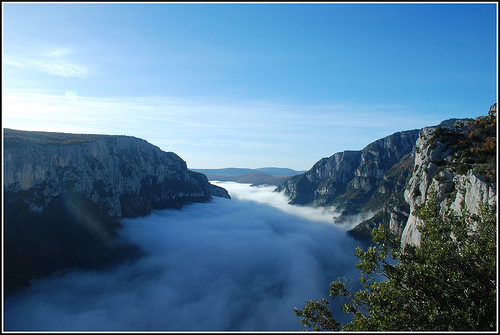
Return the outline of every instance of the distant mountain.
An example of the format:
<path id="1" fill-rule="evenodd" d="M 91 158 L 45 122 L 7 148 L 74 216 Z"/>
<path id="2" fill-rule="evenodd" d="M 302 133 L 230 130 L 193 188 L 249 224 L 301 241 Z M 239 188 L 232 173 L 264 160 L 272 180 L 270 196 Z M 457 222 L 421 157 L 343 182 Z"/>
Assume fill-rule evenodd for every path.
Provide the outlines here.
<path id="1" fill-rule="evenodd" d="M 281 177 L 286 176 L 293 176 L 304 172 L 306 171 L 298 171 L 288 168 L 268 167 L 252 169 L 248 168 L 239 168 L 229 167 L 231 168 L 209 169 L 192 169 L 190 170 L 202 173 L 206 175 L 233 176 L 240 176 L 245 174 L 254 173 L 258 173 Z"/>
<path id="2" fill-rule="evenodd" d="M 266 168 L 259 168 L 255 169 L 255 171 L 266 174 L 276 176 L 291 176 L 295 175 L 300 174 L 307 171 L 297 171 L 292 169 L 286 168 L 268 167 L 264 167 Z"/>
<path id="3" fill-rule="evenodd" d="M 210 183 L 205 175 L 187 169 L 187 163 L 173 152 L 166 152 L 142 139 L 129 136 L 92 135 L 25 131 L 4 129 L 4 164 L 3 168 L 4 194 L 4 286 L 7 292 L 25 286 L 32 280 L 69 267 L 93 268 L 114 260 L 132 251 L 129 246 L 120 246 L 114 239 L 120 226 L 118 218 L 147 215 L 154 209 L 179 208 L 186 204 L 208 201 L 214 196 L 230 198 L 226 190 Z"/>
<path id="4" fill-rule="evenodd" d="M 267 167 L 265 168 L 250 169 L 246 168 L 232 168 L 210 169 L 191 169 L 194 171 L 205 174 L 209 180 L 230 181 L 241 183 L 248 183 L 254 185 L 263 185 L 265 184 L 278 186 L 293 176 L 301 173 L 304 171 L 298 171 L 287 168 Z"/>

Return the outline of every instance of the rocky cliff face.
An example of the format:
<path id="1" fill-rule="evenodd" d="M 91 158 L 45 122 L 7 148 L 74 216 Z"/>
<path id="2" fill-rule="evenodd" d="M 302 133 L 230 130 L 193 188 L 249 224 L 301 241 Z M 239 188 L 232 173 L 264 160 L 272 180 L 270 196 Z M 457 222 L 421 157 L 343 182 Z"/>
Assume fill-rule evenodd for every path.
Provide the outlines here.
<path id="1" fill-rule="evenodd" d="M 403 246 L 409 243 L 419 245 L 421 240 L 421 235 L 417 228 L 421 222 L 416 213 L 416 209 L 424 204 L 432 191 L 440 206 L 443 216 L 450 210 L 460 215 L 464 207 L 468 209 L 471 214 L 477 214 L 481 203 L 491 205 L 496 205 L 496 144 L 496 104 L 491 107 L 488 117 L 481 117 L 476 120 L 457 120 L 452 127 L 432 127 L 422 129 L 420 136 L 415 147 L 415 166 L 404 193 L 404 197 L 410 208 L 410 213 L 401 236 L 401 242 Z"/>
<path id="2" fill-rule="evenodd" d="M 306 173 L 293 177 L 275 190 L 289 197 L 291 204 L 330 206 L 336 206 L 343 210 L 341 218 L 367 211 L 376 211 L 383 207 L 390 194 L 394 193 L 396 184 L 400 184 L 399 179 L 406 173 L 403 167 L 407 161 L 418 136 L 419 130 L 413 130 L 396 133 L 376 141 L 370 144 L 360 151 L 345 151 L 320 160 Z"/>
<path id="3" fill-rule="evenodd" d="M 229 198 L 228 192 L 224 189 L 209 183 L 205 175 L 188 170 L 185 162 L 173 152 L 164 152 L 157 147 L 141 139 L 125 136 L 86 135 L 19 131 L 4 128 L 4 219 L 6 254 L 6 287 L 22 286 L 25 282 L 68 266 L 91 266 L 99 262 L 99 258 L 112 258 L 113 254 L 123 252 L 109 247 L 119 225 L 117 218 L 147 215 L 154 209 L 179 208 L 185 204 L 208 201 L 214 196 Z"/>
<path id="4" fill-rule="evenodd" d="M 31 201 L 29 207 L 31 212 L 42 212 L 47 204 L 54 197 L 64 192 L 76 193 L 102 206 L 110 217 L 118 217 L 144 215 L 155 209 L 178 207 L 191 202 L 207 201 L 212 196 L 229 197 L 227 191 L 217 186 L 210 184 L 204 175 L 188 170 L 185 162 L 173 152 L 165 152 L 141 139 L 125 136 L 98 136 L 92 140 L 78 141 L 79 135 L 66 135 L 63 143 L 55 141 L 39 141 L 25 137 L 15 142 L 14 136 L 23 137 L 27 133 L 5 129 L 4 172 L 4 188 L 7 194 L 30 191 L 32 198 L 25 197 L 26 201 Z"/>
<path id="5" fill-rule="evenodd" d="M 276 189 L 289 197 L 291 204 L 327 206 L 331 204 L 343 212 L 336 222 L 341 221 L 354 214 L 366 213 L 369 218 L 347 233 L 358 238 L 370 238 L 371 229 L 381 224 L 386 225 L 393 234 L 401 237 L 403 246 L 408 243 L 420 244 L 420 234 L 417 228 L 419 222 L 415 210 L 425 202 L 430 191 L 434 192 L 440 204 L 443 215 L 449 208 L 460 214 L 463 203 L 473 214 L 478 212 L 479 204 L 483 203 L 492 205 L 496 203 L 496 104 L 491 107 L 487 116 L 474 119 L 452 119 L 444 121 L 438 126 L 393 134 L 370 144 L 361 151 L 345 151 L 320 160 L 307 172 L 292 178 Z"/>

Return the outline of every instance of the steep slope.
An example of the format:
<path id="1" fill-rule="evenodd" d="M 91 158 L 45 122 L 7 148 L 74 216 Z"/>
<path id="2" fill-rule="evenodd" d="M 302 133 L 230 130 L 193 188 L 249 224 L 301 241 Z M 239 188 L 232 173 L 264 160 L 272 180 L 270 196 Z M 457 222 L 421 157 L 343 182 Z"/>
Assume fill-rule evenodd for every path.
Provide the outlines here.
<path id="1" fill-rule="evenodd" d="M 421 221 L 415 214 L 433 192 L 440 206 L 442 216 L 451 210 L 460 215 L 464 208 L 468 209 L 471 214 L 477 214 L 481 204 L 496 205 L 496 160 L 497 156 L 496 147 L 497 134 L 496 117 L 496 103 L 490 109 L 488 115 L 479 117 L 474 120 L 457 120 L 452 128 L 440 126 L 423 129 L 415 146 L 415 166 L 403 196 L 410 207 L 410 213 L 401 237 L 401 242 L 403 246 L 409 243 L 419 245 L 421 240 L 421 235 L 417 228 Z"/>
<path id="2" fill-rule="evenodd" d="M 26 285 L 30 280 L 70 266 L 93 267 L 110 261 L 131 250 L 128 246 L 118 246 L 114 240 L 119 218 L 146 215 L 154 209 L 179 208 L 185 204 L 209 201 L 212 196 L 229 197 L 228 191 L 209 183 L 205 175 L 188 170 L 185 162 L 173 152 L 164 152 L 157 147 L 141 139 L 125 136 L 86 135 L 40 132 L 32 132 L 4 129 L 4 204 L 5 288 L 9 290 Z"/>
<path id="3" fill-rule="evenodd" d="M 379 186 L 369 202 L 363 206 L 365 211 L 370 211 L 369 214 L 375 214 L 359 224 L 354 228 L 348 231 L 348 235 L 352 236 L 359 239 L 371 240 L 371 232 L 373 228 L 381 224 L 387 226 L 393 234 L 400 236 L 404 228 L 405 223 L 409 215 L 410 207 L 404 199 L 404 192 L 407 180 L 412 171 L 414 164 L 414 154 L 413 151 L 408 154 L 398 163 L 393 166 L 385 175 Z"/>
<path id="4" fill-rule="evenodd" d="M 400 180 L 405 178 L 407 171 L 403 168 L 408 165 L 407 160 L 412 159 L 408 155 L 412 150 L 420 130 L 412 130 L 395 133 L 370 144 L 360 151 L 344 151 L 320 160 L 308 172 L 293 177 L 276 189 L 277 192 L 282 192 L 289 197 L 291 204 L 328 206 L 335 206 L 342 210 L 341 221 L 349 216 L 368 211 L 376 211 L 383 207 L 390 195 L 396 191 L 396 186 L 401 184 Z"/>
<path id="5" fill-rule="evenodd" d="M 419 244 L 420 236 L 417 228 L 419 221 L 415 212 L 427 199 L 429 192 L 434 192 L 441 206 L 443 215 L 450 209 L 460 213 L 464 203 L 472 214 L 477 213 L 480 203 L 492 205 L 496 204 L 496 104 L 494 104 L 487 115 L 472 119 L 451 119 L 443 121 L 437 126 L 394 134 L 370 144 L 361 151 L 345 151 L 320 160 L 306 173 L 293 177 L 275 190 L 288 196 L 292 204 L 327 206 L 337 206 L 342 213 L 336 222 L 348 219 L 350 215 L 365 213 L 368 218 L 347 233 L 357 238 L 370 238 L 372 229 L 379 225 L 386 225 L 393 234 L 402 238 L 402 244 L 412 243 Z"/>

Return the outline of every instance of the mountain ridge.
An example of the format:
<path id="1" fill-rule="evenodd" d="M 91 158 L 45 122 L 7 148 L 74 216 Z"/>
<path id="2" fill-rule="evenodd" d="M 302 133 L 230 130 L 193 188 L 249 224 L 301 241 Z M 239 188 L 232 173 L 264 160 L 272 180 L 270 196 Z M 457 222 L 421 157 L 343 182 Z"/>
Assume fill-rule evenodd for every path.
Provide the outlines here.
<path id="1" fill-rule="evenodd" d="M 392 134 L 369 144 L 360 151 L 348 150 L 336 153 L 329 157 L 323 158 L 316 162 L 310 170 L 303 174 L 294 176 L 274 191 L 282 192 L 289 197 L 291 204 L 307 205 L 332 206 L 343 208 L 343 215 L 357 214 L 363 209 L 362 205 L 366 204 L 375 194 L 386 173 L 405 156 L 410 153 L 417 138 L 419 130 L 410 130 Z"/>
<path id="2" fill-rule="evenodd" d="M 260 173 L 278 177 L 291 176 L 305 172 L 306 171 L 299 171 L 288 168 L 273 167 L 253 168 L 247 168 L 227 167 L 229 168 L 209 169 L 199 169 L 193 168 L 191 170 L 205 174 L 214 174 L 226 176 L 237 176 L 246 174 L 251 173 Z"/>
<path id="3" fill-rule="evenodd" d="M 371 212 L 371 217 L 362 222 L 347 233 L 352 236 L 361 239 L 371 239 L 371 230 L 381 224 L 386 225 L 394 235 L 402 237 L 402 243 L 419 243 L 419 235 L 416 227 L 418 223 L 414 213 L 423 202 L 431 187 L 437 189 L 437 196 L 442 204 L 443 216 L 446 206 L 451 206 L 456 212 L 462 209 L 460 202 L 464 201 L 472 213 L 477 212 L 479 201 L 490 204 L 496 203 L 496 184 L 491 174 L 496 175 L 496 102 L 485 117 L 444 120 L 435 126 L 395 133 L 371 143 L 359 151 L 343 151 L 318 160 L 308 172 L 293 177 L 275 189 L 276 192 L 284 192 L 291 204 L 337 207 L 342 213 L 334 222 L 346 221 L 351 216 Z M 406 140 L 402 140 L 402 134 L 406 134 Z M 452 202 L 444 200 L 454 198 Z"/>
<path id="4" fill-rule="evenodd" d="M 280 185 L 294 175 L 301 173 L 302 172 L 287 168 L 269 167 L 252 169 L 246 168 L 238 168 L 230 167 L 232 168 L 210 169 L 193 169 L 191 170 L 205 174 L 209 180 L 230 181 L 241 183 L 248 183 L 254 186 L 263 185 L 271 185 L 278 186 Z"/>
<path id="5" fill-rule="evenodd" d="M 5 287 L 7 292 L 26 285 L 32 280 L 75 265 L 86 268 L 97 266 L 121 257 L 133 250 L 132 246 L 117 245 L 114 239 L 120 226 L 118 219 L 125 217 L 147 216 L 153 209 L 179 208 L 190 203 L 210 201 L 213 196 L 231 198 L 226 190 L 210 183 L 205 175 L 189 170 L 185 161 L 173 152 L 166 152 L 142 139 L 129 136 L 113 135 L 97 135 L 23 131 L 5 128 L 4 133 L 4 205 Z"/>

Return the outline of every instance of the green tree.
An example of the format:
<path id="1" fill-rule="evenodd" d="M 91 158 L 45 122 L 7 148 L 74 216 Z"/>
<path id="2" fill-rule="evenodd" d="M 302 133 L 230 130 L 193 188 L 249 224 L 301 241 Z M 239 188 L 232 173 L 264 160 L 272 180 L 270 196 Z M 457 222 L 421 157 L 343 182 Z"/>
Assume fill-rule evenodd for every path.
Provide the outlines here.
<path id="1" fill-rule="evenodd" d="M 383 225 L 372 231 L 374 244 L 365 251 L 356 248 L 356 256 L 360 259 L 356 267 L 361 270 L 360 280 L 363 289 L 353 293 L 352 289 L 348 288 L 346 278 L 340 278 L 330 284 L 330 296 L 334 299 L 339 298 L 343 302 L 342 311 L 353 316 L 353 320 L 343 325 L 335 320 L 328 299 L 308 301 L 302 310 L 294 309 L 302 324 L 314 330 L 374 331 L 449 331 L 496 330 L 496 206 L 481 205 L 479 215 L 471 215 L 465 208 L 461 216 L 450 211 L 444 218 L 439 212 L 439 206 L 432 196 L 417 213 L 424 223 L 418 227 L 423 236 L 420 246 L 406 245 L 403 251 L 399 246 L 399 239 L 392 239 Z"/>

